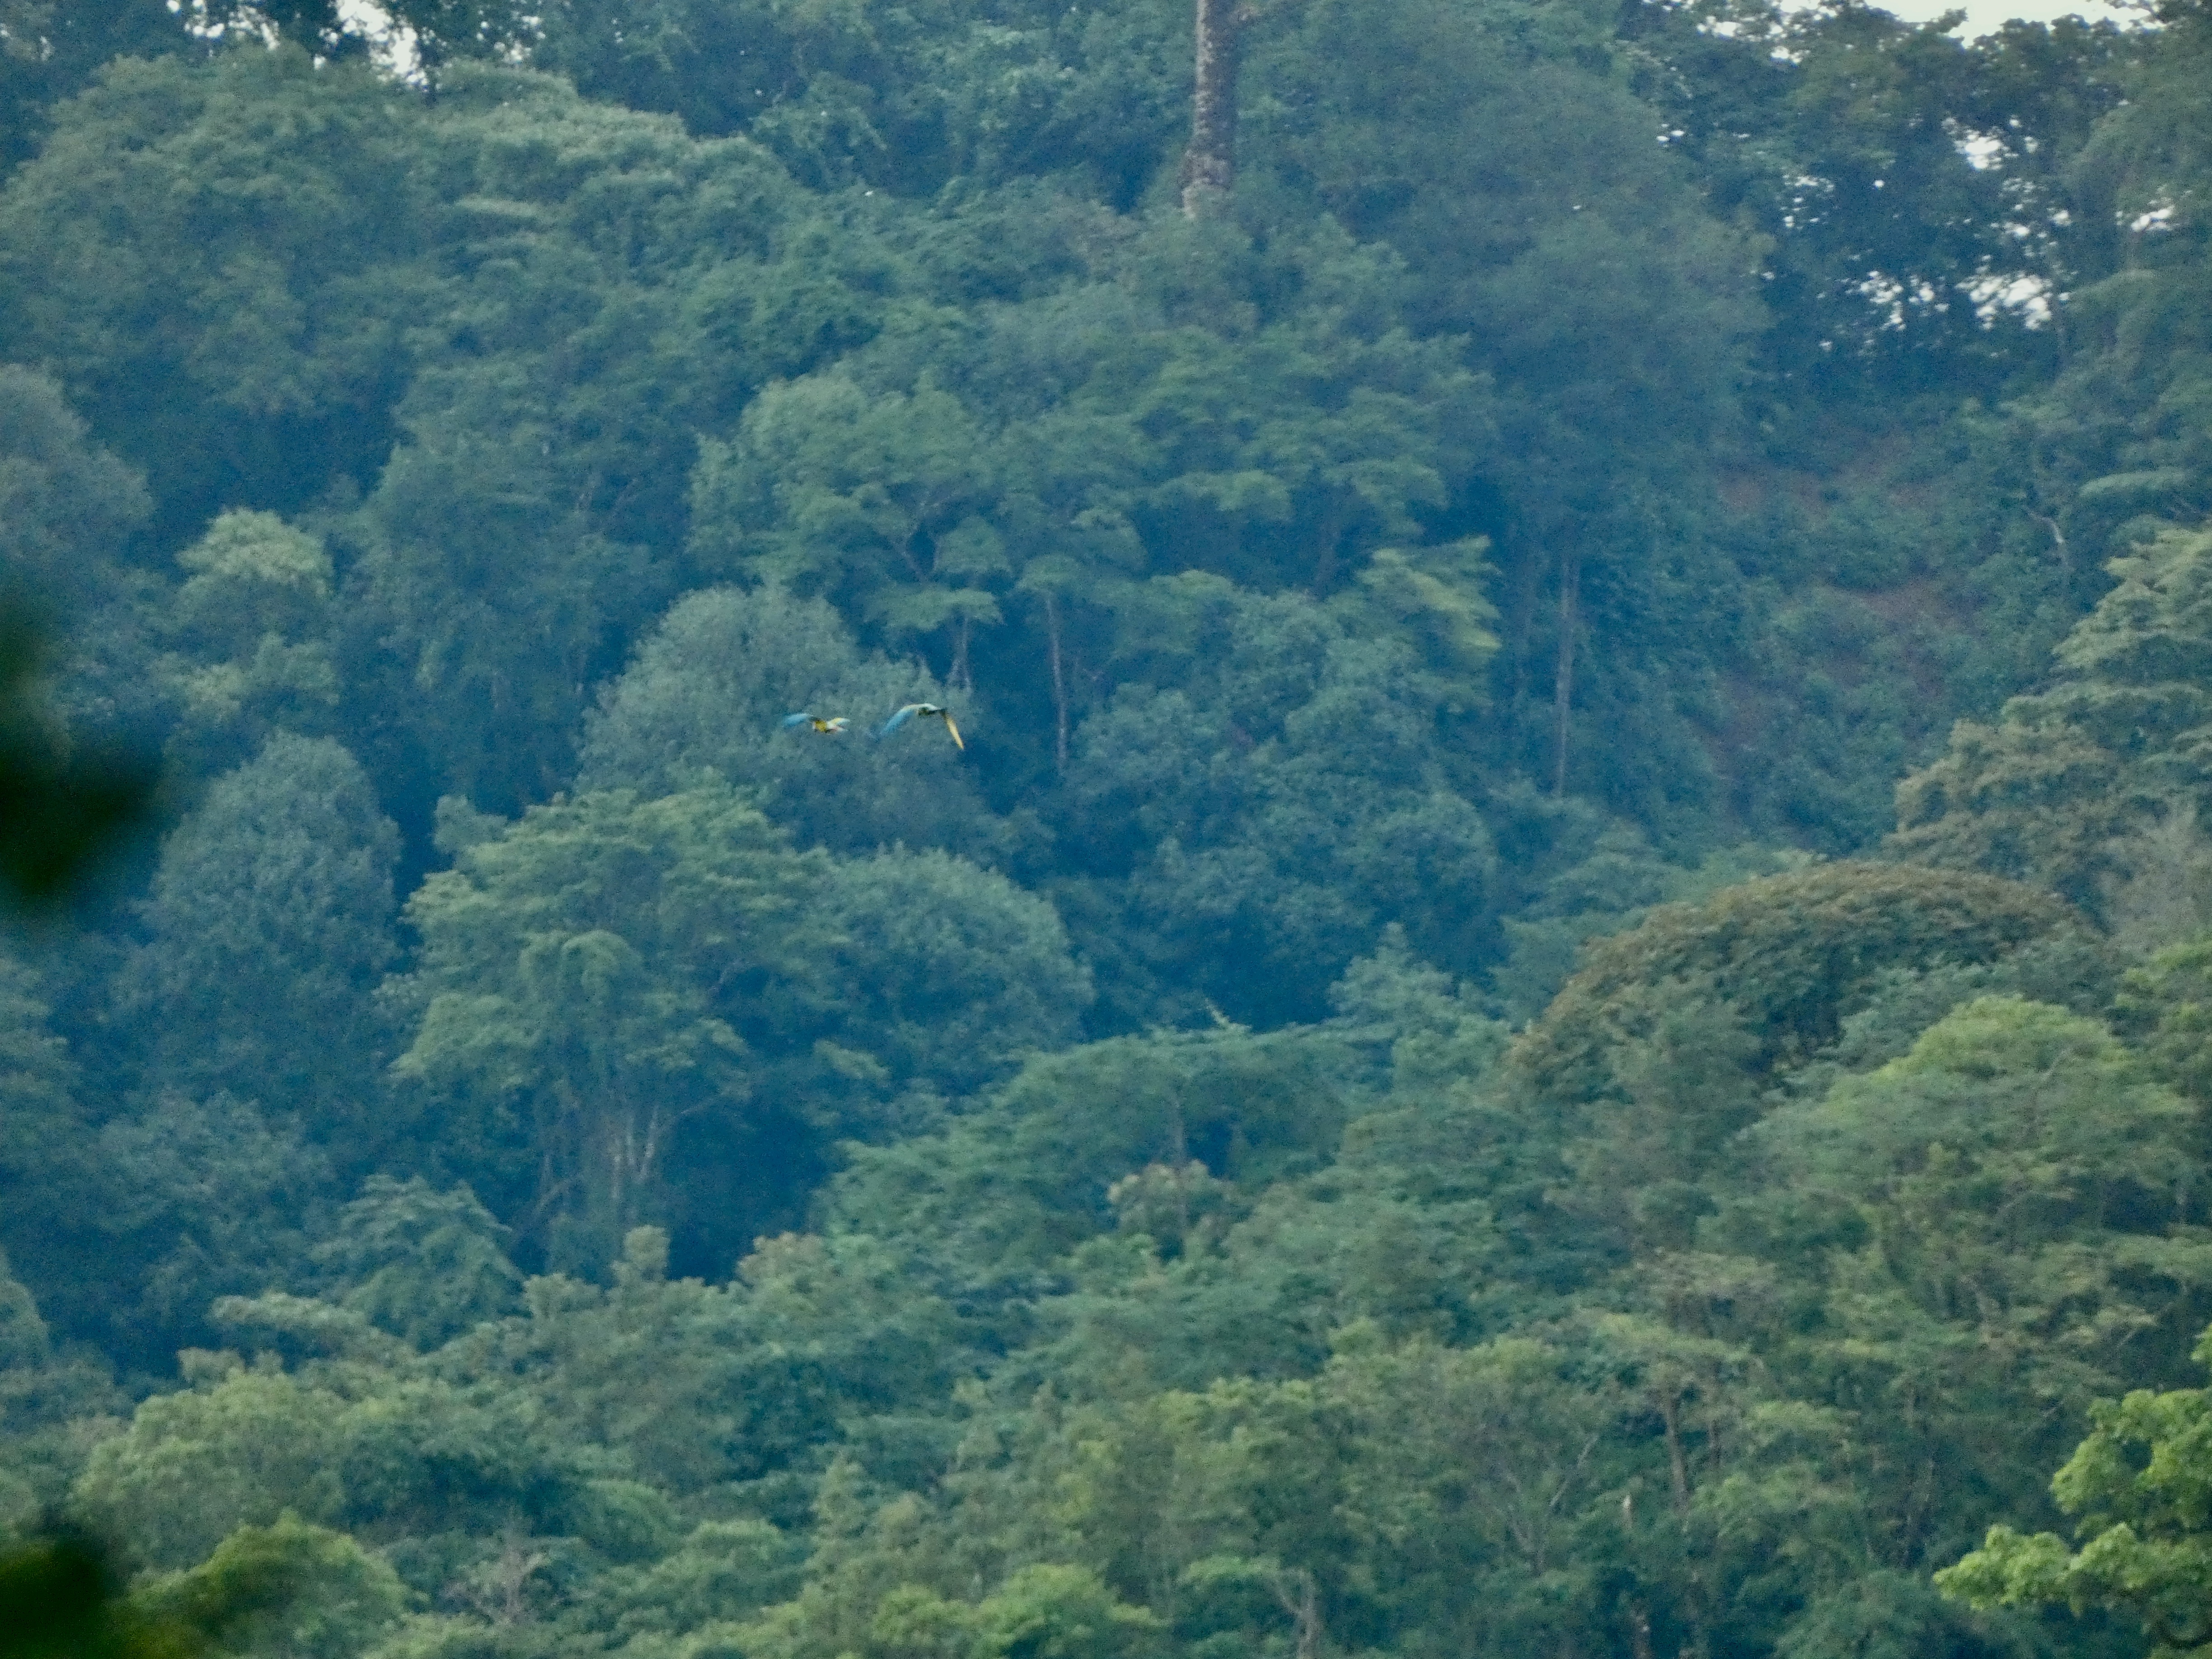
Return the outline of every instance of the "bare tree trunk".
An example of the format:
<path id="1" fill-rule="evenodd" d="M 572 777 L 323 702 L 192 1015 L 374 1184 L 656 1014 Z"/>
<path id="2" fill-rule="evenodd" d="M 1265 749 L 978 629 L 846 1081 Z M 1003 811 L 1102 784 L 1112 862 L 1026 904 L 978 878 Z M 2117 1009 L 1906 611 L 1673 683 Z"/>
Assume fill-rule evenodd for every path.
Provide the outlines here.
<path id="1" fill-rule="evenodd" d="M 1055 752 L 1058 772 L 1064 776 L 1067 766 L 1069 734 L 1068 707 L 1062 655 L 1060 629 L 1056 598 L 1049 590 L 1042 595 L 1048 626 L 1048 652 L 1055 711 Z"/>
<path id="2" fill-rule="evenodd" d="M 1187 1186 L 1187 1172 L 1191 1161 L 1188 1148 L 1186 1130 L 1179 1089 L 1171 1094 L 1170 1119 L 1171 1148 L 1169 1165 L 1173 1170 L 1180 1239 L 1187 1239 L 1191 1230 Z"/>
<path id="3" fill-rule="evenodd" d="M 2070 571 L 2072 568 L 2070 549 L 2063 532 L 2062 527 L 2054 517 L 2030 511 L 2027 515 L 2044 526 L 2051 536 L 2062 566 Z"/>
<path id="4" fill-rule="evenodd" d="M 1679 1397 L 1669 1392 L 1662 1392 L 1655 1396 L 1662 1419 L 1668 1459 L 1675 1510 L 1678 1515 L 1686 1514 L 1691 1497 L 1686 1455 L 1682 1444 L 1680 1425 Z"/>
<path id="5" fill-rule="evenodd" d="M 1325 597 L 1336 574 L 1338 550 L 1344 532 L 1345 512 L 1340 505 L 1331 506 L 1323 517 L 1321 528 L 1319 551 L 1312 580 L 1312 590 L 1316 597 Z"/>
<path id="6" fill-rule="evenodd" d="M 1196 0 L 1195 75 L 1192 137 L 1180 170 L 1184 214 L 1194 220 L 1225 204 L 1233 189 L 1237 83 L 1242 31 L 1257 15 L 1251 7 L 1237 0 Z"/>
<path id="7" fill-rule="evenodd" d="M 1629 1621 L 1633 1659 L 1654 1659 L 1649 1613 L 1641 1601 L 1632 1601 L 1629 1604 Z"/>
<path id="8" fill-rule="evenodd" d="M 954 653 L 948 677 L 948 685 L 966 693 L 973 693 L 972 673 L 969 664 L 969 642 L 972 619 L 963 613 L 957 621 Z"/>
<path id="9" fill-rule="evenodd" d="M 1562 554 L 1559 642 L 1555 676 L 1555 795 L 1565 795 L 1568 773 L 1570 720 L 1572 691 L 1574 646 L 1577 621 L 1579 561 L 1571 555 Z"/>
<path id="10" fill-rule="evenodd" d="M 1322 1634 L 1316 1580 L 1310 1571 L 1301 1566 L 1286 1571 L 1278 1569 L 1270 1573 L 1268 1583 L 1278 1601 L 1294 1623 L 1294 1659 L 1316 1659 Z"/>

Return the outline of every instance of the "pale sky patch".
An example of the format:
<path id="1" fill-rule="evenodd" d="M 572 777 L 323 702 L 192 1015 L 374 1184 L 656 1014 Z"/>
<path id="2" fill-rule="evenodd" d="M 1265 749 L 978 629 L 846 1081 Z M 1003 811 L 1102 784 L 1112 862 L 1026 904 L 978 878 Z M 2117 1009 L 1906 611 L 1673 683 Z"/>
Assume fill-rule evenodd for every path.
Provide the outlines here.
<path id="1" fill-rule="evenodd" d="M 1943 0 L 1891 0 L 1881 8 L 1910 22 L 1930 21 L 1948 9 L 1964 9 L 1968 19 L 1958 33 L 1968 40 L 1996 32 L 2006 21 L 2015 19 L 2047 22 L 2066 15 L 2079 15 L 2091 21 L 2112 21 L 2125 26 L 2142 21 L 2143 13 L 2140 8 L 2096 3 L 2094 0 L 1956 0 L 1956 6 Z"/>

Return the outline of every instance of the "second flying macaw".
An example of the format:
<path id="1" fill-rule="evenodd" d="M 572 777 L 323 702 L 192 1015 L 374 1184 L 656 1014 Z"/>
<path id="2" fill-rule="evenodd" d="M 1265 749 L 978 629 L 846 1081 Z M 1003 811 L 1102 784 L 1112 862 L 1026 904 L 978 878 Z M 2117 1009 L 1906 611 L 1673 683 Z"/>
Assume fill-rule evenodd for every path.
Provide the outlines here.
<path id="1" fill-rule="evenodd" d="M 903 706 L 890 716 L 878 733 L 878 738 L 887 737 L 915 717 L 939 718 L 943 720 L 957 747 L 964 750 L 964 744 L 951 712 L 945 707 L 926 702 L 918 702 Z"/>
<path id="2" fill-rule="evenodd" d="M 849 727 L 849 717 L 838 716 L 823 719 L 805 710 L 786 716 L 780 724 L 787 730 L 805 725 L 817 733 L 842 734 Z"/>

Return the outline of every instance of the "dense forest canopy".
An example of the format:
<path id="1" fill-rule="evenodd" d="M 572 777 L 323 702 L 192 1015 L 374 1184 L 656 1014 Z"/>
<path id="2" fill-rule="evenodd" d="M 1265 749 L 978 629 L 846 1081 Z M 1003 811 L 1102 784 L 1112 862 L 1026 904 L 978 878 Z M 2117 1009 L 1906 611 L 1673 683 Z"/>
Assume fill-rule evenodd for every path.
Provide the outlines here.
<path id="1" fill-rule="evenodd" d="M 2167 0 L 2134 24 L 1911 25 L 1854 0 L 1267 0 L 1267 3 L 504 0 L 0 0 L 0 882 L 50 896 L 97 830 L 158 821 L 0 941 L 0 1593 L 98 1536 L 122 1576 L 98 1650 L 344 1659 L 2100 1659 L 2203 1652 L 2212 1215 L 2212 11 Z"/>

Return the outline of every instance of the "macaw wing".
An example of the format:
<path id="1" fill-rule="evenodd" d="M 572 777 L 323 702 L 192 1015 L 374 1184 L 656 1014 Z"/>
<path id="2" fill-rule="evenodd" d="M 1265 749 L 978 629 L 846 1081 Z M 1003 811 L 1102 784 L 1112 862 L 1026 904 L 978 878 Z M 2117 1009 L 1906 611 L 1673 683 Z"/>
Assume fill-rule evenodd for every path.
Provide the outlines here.
<path id="1" fill-rule="evenodd" d="M 799 711 L 787 715 L 781 720 L 781 726 L 786 729 L 793 728 L 813 719 L 811 711 Z"/>
<path id="2" fill-rule="evenodd" d="M 878 735 L 881 737 L 887 737 L 911 720 L 919 711 L 921 704 L 910 704 L 902 708 L 893 714 L 880 729 Z"/>
<path id="3" fill-rule="evenodd" d="M 951 713 L 945 710 L 942 716 L 957 748 L 964 751 L 964 744 L 958 729 Z"/>

